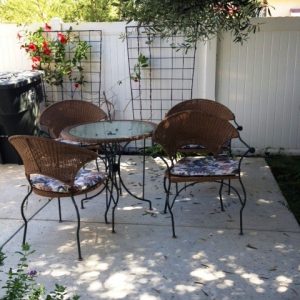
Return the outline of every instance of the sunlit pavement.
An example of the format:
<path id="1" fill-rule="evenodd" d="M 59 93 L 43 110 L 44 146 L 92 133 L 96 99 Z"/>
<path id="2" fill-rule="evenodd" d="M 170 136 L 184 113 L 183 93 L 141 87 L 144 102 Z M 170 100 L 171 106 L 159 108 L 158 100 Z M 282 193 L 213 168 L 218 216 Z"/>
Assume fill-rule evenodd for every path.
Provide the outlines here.
<path id="1" fill-rule="evenodd" d="M 67 287 L 69 292 L 79 294 L 82 299 L 137 299 L 141 300 L 170 299 L 264 299 L 300 299 L 300 229 L 263 158 L 247 158 L 243 166 L 243 180 L 246 187 L 248 198 L 244 213 L 244 236 L 239 236 L 239 201 L 234 194 L 228 196 L 224 190 L 225 212 L 221 212 L 218 196 L 218 183 L 199 184 L 183 192 L 174 206 L 177 238 L 172 238 L 170 214 L 162 214 L 164 206 L 163 173 L 162 163 L 149 157 L 146 164 L 146 178 L 145 197 L 153 202 L 154 213 L 149 213 L 147 203 L 132 198 L 124 189 L 116 212 L 116 234 L 111 233 L 111 224 L 104 223 L 105 193 L 90 200 L 81 211 L 81 241 L 83 261 L 77 261 L 77 249 L 75 240 L 76 222 L 76 215 L 70 199 L 62 199 L 62 214 L 64 222 L 58 223 L 58 210 L 56 198 L 52 201 L 36 196 L 30 197 L 25 214 L 33 217 L 28 226 L 27 241 L 35 251 L 30 257 L 29 269 L 38 271 L 37 281 L 45 285 L 48 292 L 54 289 L 55 282 Z M 17 265 L 19 256 L 14 252 L 21 249 L 22 229 L 23 222 L 20 213 L 20 205 L 27 191 L 27 183 L 24 176 L 23 166 L 5 164 L 0 166 L 0 242 L 7 257 L 5 261 L 4 271 Z M 122 172 L 124 180 L 132 192 L 141 195 L 142 175 L 141 156 L 124 156 L 122 160 Z M 5 273 L 0 273 L 1 287 L 5 281 Z M 81 198 L 77 198 L 78 204 Z"/>

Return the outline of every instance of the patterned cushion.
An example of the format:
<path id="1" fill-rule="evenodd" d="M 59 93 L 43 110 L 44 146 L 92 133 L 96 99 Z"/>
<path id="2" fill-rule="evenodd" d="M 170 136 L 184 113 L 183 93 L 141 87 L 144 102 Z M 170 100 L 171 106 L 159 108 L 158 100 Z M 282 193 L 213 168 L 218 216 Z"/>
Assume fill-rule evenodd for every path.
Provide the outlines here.
<path id="1" fill-rule="evenodd" d="M 226 156 L 213 157 L 211 156 L 198 156 L 196 157 L 186 157 L 178 161 L 175 165 L 171 170 L 171 175 L 182 176 L 203 176 L 234 175 L 238 174 L 238 161 L 231 159 Z"/>
<path id="2" fill-rule="evenodd" d="M 62 193 L 66 193 L 70 191 L 70 186 L 58 180 L 44 175 L 33 174 L 30 179 L 32 186 L 37 189 L 45 191 L 49 191 Z M 83 191 L 88 189 L 94 186 L 101 181 L 106 178 L 106 174 L 101 173 L 96 170 L 90 170 L 82 168 L 78 172 L 76 176 L 74 186 L 75 192 Z"/>
<path id="3" fill-rule="evenodd" d="M 187 150 L 190 149 L 205 149 L 205 147 L 199 144 L 188 144 L 190 145 L 185 145 L 180 148 L 185 149 Z"/>

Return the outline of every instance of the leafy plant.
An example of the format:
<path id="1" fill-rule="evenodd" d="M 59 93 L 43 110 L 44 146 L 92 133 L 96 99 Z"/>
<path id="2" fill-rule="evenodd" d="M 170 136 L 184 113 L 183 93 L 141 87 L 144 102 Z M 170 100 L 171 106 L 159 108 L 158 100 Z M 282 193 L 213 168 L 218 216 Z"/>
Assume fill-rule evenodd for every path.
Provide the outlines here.
<path id="1" fill-rule="evenodd" d="M 134 65 L 133 72 L 130 76 L 130 78 L 136 82 L 140 81 L 141 79 L 141 69 L 149 67 L 149 60 L 144 54 L 140 53 L 138 57 L 137 63 Z"/>
<path id="2" fill-rule="evenodd" d="M 194 43 L 199 40 L 206 41 L 216 36 L 223 31 L 227 31 L 232 32 L 235 42 L 242 42 L 247 39 L 250 33 L 255 33 L 259 25 L 252 22 L 252 18 L 262 15 L 265 11 L 269 12 L 268 4 L 266 0 L 234 0 L 230 1 L 226 0 L 191 0 L 187 1 L 177 0 L 121 0 L 116 4 L 122 13 L 122 17 L 128 21 L 137 21 L 140 26 L 150 26 L 150 32 L 159 34 L 163 37 L 170 37 L 180 33 L 186 37 L 184 42 L 181 46 L 188 48 Z"/>
<path id="3" fill-rule="evenodd" d="M 11 267 L 7 273 L 7 278 L 6 282 L 2 288 L 5 290 L 5 294 L 0 300 L 21 300 L 25 299 L 34 300 L 77 300 L 81 297 L 75 295 L 71 298 L 66 298 L 67 292 L 65 287 L 57 284 L 55 285 L 55 289 L 47 295 L 44 286 L 36 283 L 37 271 L 28 269 L 28 256 L 35 252 L 29 248 L 31 247 L 27 243 L 22 246 L 22 251 L 17 252 L 20 256 L 16 271 L 15 269 L 14 271 Z M 0 248 L 0 266 L 4 266 L 5 255 Z"/>
<path id="4" fill-rule="evenodd" d="M 35 31 L 28 31 L 20 32 L 18 36 L 21 42 L 21 48 L 27 52 L 32 61 L 32 69 L 44 71 L 44 78 L 47 83 L 51 85 L 62 85 L 64 81 L 64 77 L 67 77 L 74 85 L 75 89 L 84 84 L 84 70 L 82 66 L 82 61 L 86 60 L 91 46 L 85 41 L 81 41 L 78 35 L 73 33 L 71 26 L 65 33 L 59 32 L 51 32 L 51 28 L 47 23 L 44 28 L 40 27 Z"/>

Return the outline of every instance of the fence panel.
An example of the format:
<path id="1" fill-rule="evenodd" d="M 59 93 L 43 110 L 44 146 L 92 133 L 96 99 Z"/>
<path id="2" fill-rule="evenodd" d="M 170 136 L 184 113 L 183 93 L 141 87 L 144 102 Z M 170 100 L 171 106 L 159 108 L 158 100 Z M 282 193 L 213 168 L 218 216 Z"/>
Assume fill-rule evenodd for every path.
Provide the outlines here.
<path id="1" fill-rule="evenodd" d="M 300 87 L 299 83 L 300 73 L 300 18 L 266 18 L 259 32 L 254 35 L 243 45 L 234 44 L 228 33 L 218 44 L 216 100 L 230 107 L 236 115 L 237 120 L 245 126 L 242 134 L 249 143 L 258 149 L 258 153 L 271 152 L 280 152 L 300 153 Z"/>
<path id="2" fill-rule="evenodd" d="M 126 41 L 121 38 L 125 33 L 126 22 L 102 23 L 85 23 L 77 24 L 61 23 L 59 19 L 53 19 L 50 23 L 53 30 L 67 30 L 71 26 L 74 31 L 95 30 L 101 30 L 103 35 L 102 46 L 102 56 L 101 85 L 102 89 L 99 96 L 103 97 L 104 91 L 109 101 L 113 103 L 115 110 L 115 118 L 128 119 L 133 118 L 130 87 L 130 79 L 128 65 Z M 31 69 L 31 63 L 25 52 L 20 49 L 20 44 L 17 38 L 17 33 L 23 28 L 12 25 L 6 25 L 0 24 L 0 72 L 11 72 Z M 207 97 L 214 98 L 214 85 L 215 69 L 210 67 L 215 64 L 215 41 L 209 43 L 197 45 L 197 54 L 195 64 L 195 76 L 193 93 L 193 97 Z M 41 24 L 31 24 L 30 29 L 38 28 Z M 206 63 L 209 58 L 212 63 Z M 54 98 L 49 94 L 49 99 Z"/>
<path id="3" fill-rule="evenodd" d="M 244 125 L 243 137 L 260 152 L 269 151 L 282 151 L 300 153 L 300 86 L 298 82 L 300 77 L 300 18 L 267 18 L 262 21 L 266 24 L 242 46 L 233 43 L 230 34 L 225 34 L 218 44 L 214 40 L 204 44 L 199 43 L 197 47 L 193 93 L 193 98 L 202 97 L 214 99 L 230 107 L 236 115 L 238 121 Z M 58 24 L 56 20 L 54 31 L 58 29 L 65 30 L 71 25 L 74 30 L 102 30 L 103 34 L 102 53 L 102 62 L 101 97 L 105 91 L 107 98 L 115 105 L 115 118 L 128 119 L 133 118 L 130 89 L 130 80 L 128 66 L 126 42 L 119 37 L 125 33 L 126 22 L 106 23 Z M 31 63 L 28 59 L 25 52 L 20 50 L 17 34 L 21 27 L 0 24 L 0 72 L 6 72 L 26 70 L 31 69 Z M 37 28 L 37 23 L 30 26 Z M 239 149 L 239 144 L 234 146 Z"/>

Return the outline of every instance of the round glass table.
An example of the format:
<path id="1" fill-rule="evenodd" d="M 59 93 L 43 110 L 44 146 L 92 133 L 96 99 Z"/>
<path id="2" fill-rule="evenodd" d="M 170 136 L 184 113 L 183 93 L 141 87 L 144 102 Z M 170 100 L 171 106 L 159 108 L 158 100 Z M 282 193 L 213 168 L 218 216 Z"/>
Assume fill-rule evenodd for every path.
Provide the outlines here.
<path id="1" fill-rule="evenodd" d="M 144 139 L 152 136 L 152 132 L 156 129 L 156 124 L 151 122 L 135 120 L 113 120 L 111 121 L 98 121 L 100 122 L 82 124 L 75 126 L 71 126 L 64 129 L 61 134 L 63 138 L 76 141 L 92 143 L 98 143 L 102 144 L 113 143 L 128 142 L 141 139 Z"/>
<path id="2" fill-rule="evenodd" d="M 106 167 L 108 172 L 109 183 L 107 186 L 109 193 L 109 199 L 105 214 L 105 219 L 112 200 L 114 204 L 112 211 L 112 231 L 115 232 L 114 225 L 114 218 L 115 210 L 118 204 L 119 198 L 122 191 L 122 187 L 132 196 L 137 199 L 148 202 L 150 211 L 152 208 L 152 202 L 144 197 L 145 177 L 145 153 L 143 150 L 143 156 L 142 197 L 139 197 L 131 192 L 122 179 L 120 167 L 120 161 L 122 153 L 125 148 L 130 142 L 138 140 L 144 140 L 144 145 L 143 149 L 145 149 L 145 139 L 151 137 L 156 127 L 156 124 L 148 121 L 130 120 L 114 120 L 110 121 L 102 121 L 91 123 L 80 124 L 75 126 L 71 126 L 64 129 L 61 134 L 62 138 L 83 143 L 91 143 L 100 144 L 105 158 Z"/>

